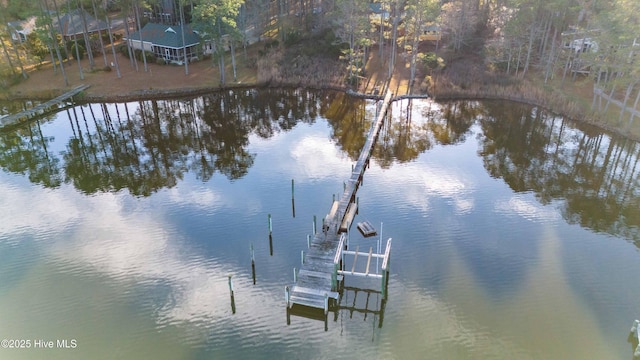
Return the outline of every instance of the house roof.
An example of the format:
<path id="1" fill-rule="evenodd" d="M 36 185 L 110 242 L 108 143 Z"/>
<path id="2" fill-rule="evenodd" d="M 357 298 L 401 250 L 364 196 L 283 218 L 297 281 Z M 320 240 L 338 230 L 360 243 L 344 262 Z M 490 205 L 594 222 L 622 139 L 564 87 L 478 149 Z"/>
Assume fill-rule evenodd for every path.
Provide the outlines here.
<path id="1" fill-rule="evenodd" d="M 154 23 L 147 23 L 141 31 L 137 31 L 129 36 L 130 40 L 141 40 L 145 42 L 150 42 L 155 45 L 158 46 L 174 48 L 182 48 L 200 43 L 200 38 L 192 29 L 190 25 L 180 26 L 178 25 L 172 26 Z M 182 33 L 184 30 L 184 44 L 182 40 Z"/>
<path id="2" fill-rule="evenodd" d="M 370 3 L 369 5 L 371 12 L 375 13 L 376 14 L 380 14 L 387 13 L 384 9 L 383 11 L 382 4 L 380 3 Z"/>
<path id="3" fill-rule="evenodd" d="M 107 30 L 108 27 L 105 21 L 97 20 L 87 13 L 87 12 L 80 9 L 77 9 L 67 13 L 60 15 L 60 22 L 58 22 L 58 17 L 54 15 L 52 18 L 52 23 L 55 29 L 63 36 L 70 36 L 83 33 L 84 31 L 84 24 L 82 19 L 83 15 L 86 22 L 88 32 L 95 32 L 101 30 Z"/>
<path id="4" fill-rule="evenodd" d="M 22 33 L 26 35 L 32 32 L 36 27 L 36 18 L 37 17 L 33 16 L 25 20 L 13 21 L 8 23 L 7 25 L 12 29 L 17 32 L 18 32 Z"/>

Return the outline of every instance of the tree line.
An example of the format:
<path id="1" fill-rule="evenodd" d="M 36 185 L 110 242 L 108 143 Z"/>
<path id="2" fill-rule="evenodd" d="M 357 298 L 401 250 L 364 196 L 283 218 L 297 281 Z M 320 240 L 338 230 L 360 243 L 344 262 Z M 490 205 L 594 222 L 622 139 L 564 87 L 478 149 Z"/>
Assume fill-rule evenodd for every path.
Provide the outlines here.
<path id="1" fill-rule="evenodd" d="M 225 84 L 225 60 L 230 58 L 236 75 L 236 50 L 242 49 L 246 57 L 246 45 L 256 40 L 276 41 L 283 46 L 317 34 L 332 32 L 346 70 L 346 83 L 356 84 L 367 75 L 364 71 L 366 62 L 375 54 L 388 68 L 389 77 L 400 59 L 410 68 L 412 86 L 417 76 L 424 77 L 431 71 L 446 64 L 434 60 L 432 51 L 441 50 L 453 53 L 449 58 L 471 53 L 477 53 L 491 70 L 521 78 L 533 73 L 547 81 L 560 76 L 562 85 L 567 79 L 585 75 L 592 76 L 600 93 L 615 95 L 620 92 L 624 108 L 637 106 L 640 101 L 640 66 L 636 56 L 640 49 L 640 3 L 633 0 L 596 1 L 591 0 L 362 0 L 40 0 L 33 2 L 6 0 L 0 2 L 1 21 L 0 34 L 3 54 L 0 69 L 3 75 L 26 76 L 23 61 L 42 61 L 47 57 L 56 65 L 68 57 L 80 57 L 85 51 L 94 67 L 93 54 L 101 54 L 105 65 L 112 63 L 120 76 L 115 50 L 107 51 L 105 47 L 115 39 L 110 30 L 92 38 L 88 33 L 63 43 L 52 26 L 52 20 L 63 12 L 80 9 L 109 24 L 112 19 L 119 18 L 124 24 L 124 36 L 128 36 L 149 21 L 171 24 L 190 24 L 212 48 L 212 64 L 220 68 L 220 83 Z M 28 48 L 10 39 L 8 21 L 38 16 L 38 27 Z M 425 27 L 436 24 L 443 36 L 441 44 L 423 40 Z M 127 48 L 130 66 L 137 68 L 140 60 L 147 71 L 147 54 L 143 52 L 137 56 L 132 48 Z M 184 67 L 187 74 L 189 61 L 185 58 Z M 633 122 L 635 116 L 632 112 L 629 122 Z M 593 106 L 597 105 L 595 94 Z"/>

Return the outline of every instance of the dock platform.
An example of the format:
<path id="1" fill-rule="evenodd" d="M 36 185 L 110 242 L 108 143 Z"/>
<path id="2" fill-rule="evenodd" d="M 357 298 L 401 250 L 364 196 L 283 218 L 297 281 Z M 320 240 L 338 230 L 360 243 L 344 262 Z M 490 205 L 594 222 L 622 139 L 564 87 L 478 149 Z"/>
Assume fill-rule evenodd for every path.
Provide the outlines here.
<path id="1" fill-rule="evenodd" d="M 369 164 L 371 155 L 384 121 L 389 106 L 392 100 L 392 94 L 389 90 L 377 110 L 377 115 L 368 133 L 367 138 L 349 179 L 345 184 L 343 192 L 339 200 L 334 201 L 328 214 L 323 221 L 322 231 L 315 232 L 307 253 L 303 255 L 303 264 L 299 271 L 294 270 L 294 285 L 285 287 L 285 299 L 287 307 L 287 315 L 289 315 L 289 310 L 295 306 L 301 306 L 318 309 L 323 309 L 326 317 L 331 305 L 340 299 L 338 284 L 345 274 L 343 267 L 345 255 L 353 255 L 357 256 L 357 252 L 346 251 L 348 246 L 348 231 L 353 221 L 357 209 L 356 198 L 356 193 L 362 182 L 364 173 Z M 383 288 L 388 280 L 388 262 L 391 240 L 389 240 L 384 255 L 369 253 L 369 263 L 372 257 L 384 258 L 382 274 L 369 274 L 369 265 L 367 265 L 367 276 L 382 278 Z"/>
<path id="2" fill-rule="evenodd" d="M 90 87 L 90 85 L 81 85 L 75 87 L 67 92 L 55 98 L 40 104 L 32 108 L 23 111 L 19 113 L 10 115 L 0 118 L 0 128 L 15 124 L 22 119 L 27 118 L 31 118 L 45 113 L 49 111 L 54 107 L 55 107 Z"/>

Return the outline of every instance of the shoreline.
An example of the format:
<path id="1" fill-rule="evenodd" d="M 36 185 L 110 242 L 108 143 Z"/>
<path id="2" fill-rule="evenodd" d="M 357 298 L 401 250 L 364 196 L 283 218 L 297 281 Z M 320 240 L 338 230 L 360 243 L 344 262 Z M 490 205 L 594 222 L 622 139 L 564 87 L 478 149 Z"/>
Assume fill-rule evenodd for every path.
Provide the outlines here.
<path id="1" fill-rule="evenodd" d="M 577 123 L 583 123 L 630 140 L 640 142 L 640 136 L 631 133 L 626 130 L 603 123 L 594 112 L 586 113 L 579 108 L 575 103 L 563 96 L 554 96 L 546 94 L 541 98 L 528 97 L 516 88 L 500 88 L 501 92 L 478 89 L 474 91 L 449 91 L 443 94 L 436 93 L 432 96 L 421 93 L 396 95 L 392 101 L 412 98 L 417 99 L 430 99 L 435 102 L 458 101 L 510 101 L 544 108 Z M 383 98 L 379 95 L 359 93 L 344 85 L 325 85 L 278 82 L 267 81 L 250 83 L 235 83 L 222 86 L 204 86 L 173 88 L 140 89 L 118 94 L 106 94 L 100 92 L 99 86 L 92 85 L 88 90 L 81 93 L 76 101 L 80 103 L 95 102 L 121 102 L 151 100 L 164 100 L 203 95 L 209 93 L 230 90 L 242 90 L 259 88 L 288 89 L 328 90 L 344 92 L 351 96 L 372 99 Z M 27 100 L 46 101 L 62 94 L 69 89 L 50 89 L 38 91 L 24 91 L 12 92 L 9 87 L 8 91 L 0 93 L 0 99 L 6 101 L 23 101 Z M 559 108 L 558 104 L 562 104 L 564 108 Z M 554 100 L 550 102 L 549 97 Z"/>

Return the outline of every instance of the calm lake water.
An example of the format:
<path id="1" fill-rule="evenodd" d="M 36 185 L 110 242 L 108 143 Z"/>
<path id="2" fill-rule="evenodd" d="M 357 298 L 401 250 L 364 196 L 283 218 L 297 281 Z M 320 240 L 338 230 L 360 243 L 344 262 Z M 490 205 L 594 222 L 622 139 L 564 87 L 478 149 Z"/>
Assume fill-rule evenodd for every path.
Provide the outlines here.
<path id="1" fill-rule="evenodd" d="M 640 273 L 640 145 L 569 121 L 540 109 L 509 103 L 403 101 L 393 104 L 391 120 L 385 125 L 359 193 L 359 221 L 367 220 L 393 242 L 388 301 L 382 313 L 379 293 L 352 290 L 345 292 L 339 312 L 330 314 L 326 332 L 324 322 L 295 316 L 287 326 L 283 287 L 291 283 L 315 215 L 321 218 L 329 211 L 333 194 L 341 193 L 375 111 L 375 103 L 335 93 L 257 90 L 219 93 L 193 99 L 86 105 L 70 108 L 28 126 L 0 132 L 0 338 L 28 342 L 31 348 L 0 348 L 1 359 L 631 359 L 635 345 L 627 340 L 633 320 L 640 317 L 640 288 L 635 277 Z M 379 281 L 346 277 L 347 287 L 379 290 Z M 353 231 L 352 240 L 365 250 L 376 242 Z M 252 280 L 250 247 L 255 248 L 256 284 Z M 232 275 L 235 296 L 232 308 L 227 276 Z M 269 244 L 268 214 L 273 219 L 273 242 Z M 295 210 L 292 206 L 291 179 L 295 180 Z"/>

